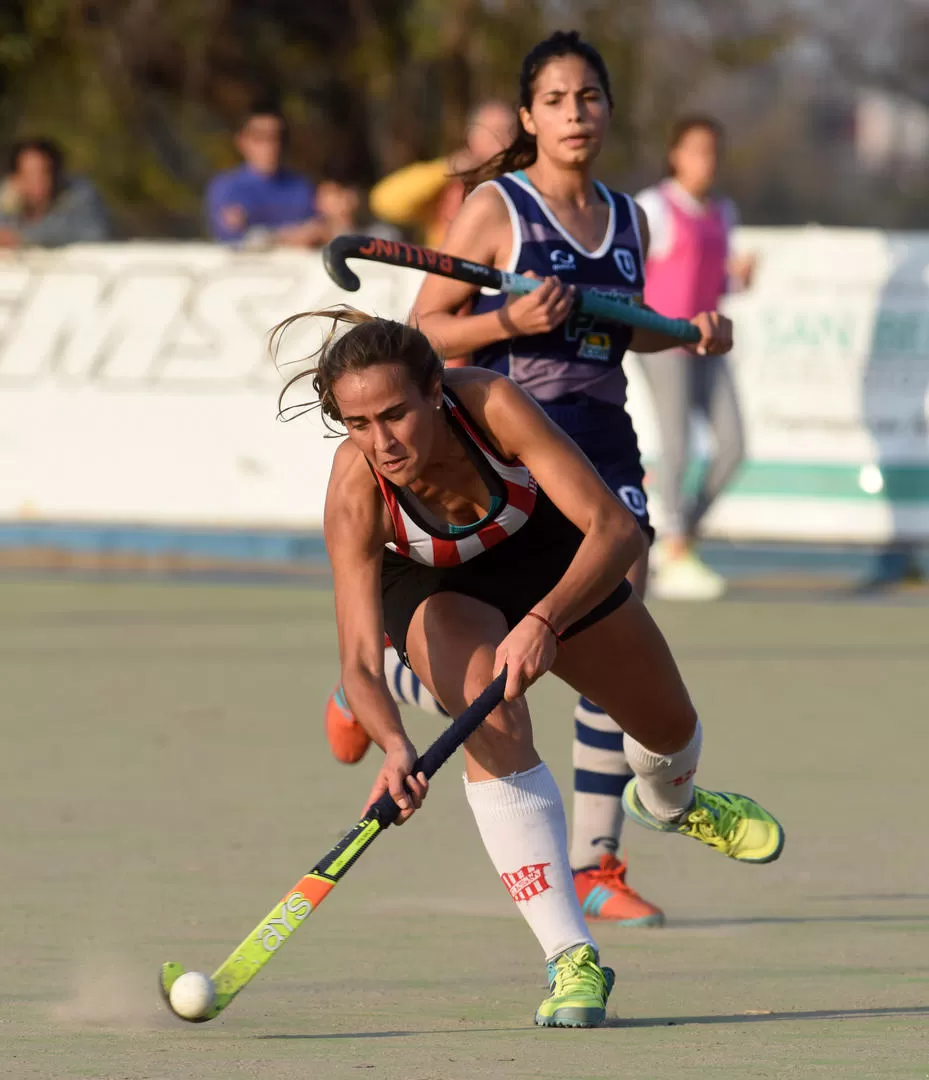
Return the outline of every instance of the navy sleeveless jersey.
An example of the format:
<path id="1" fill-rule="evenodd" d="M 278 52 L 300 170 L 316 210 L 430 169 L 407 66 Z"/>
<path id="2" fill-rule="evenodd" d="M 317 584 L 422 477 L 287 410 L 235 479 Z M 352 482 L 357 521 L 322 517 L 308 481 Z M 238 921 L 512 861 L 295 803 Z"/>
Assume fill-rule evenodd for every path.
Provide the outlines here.
<path id="1" fill-rule="evenodd" d="M 563 228 L 523 171 L 518 171 L 491 181 L 507 205 L 514 239 L 508 270 L 514 272 L 534 271 L 539 277 L 557 275 L 562 282 L 640 299 L 644 286 L 644 271 L 636 205 L 630 196 L 613 192 L 597 182 L 596 189 L 610 210 L 605 236 L 597 251 L 587 251 Z M 626 380 L 620 363 L 633 335 L 631 329 L 578 313 L 548 333 L 511 338 L 474 352 L 473 363 L 505 373 L 540 402 L 550 402 L 578 392 L 615 405 L 623 405 L 626 397 Z M 501 294 L 479 293 L 471 310 L 476 314 L 500 308 L 507 298 Z"/>

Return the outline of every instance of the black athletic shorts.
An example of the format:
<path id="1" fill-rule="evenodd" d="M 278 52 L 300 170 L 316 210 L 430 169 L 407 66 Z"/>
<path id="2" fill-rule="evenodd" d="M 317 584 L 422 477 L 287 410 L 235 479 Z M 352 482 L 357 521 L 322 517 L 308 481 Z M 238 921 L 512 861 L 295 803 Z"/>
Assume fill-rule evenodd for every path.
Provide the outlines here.
<path id="1" fill-rule="evenodd" d="M 440 592 L 455 592 L 484 602 L 501 611 L 510 630 L 552 589 L 564 575 L 583 538 L 583 534 L 539 488 L 533 510 L 527 522 L 512 536 L 467 561 L 453 567 L 432 567 L 385 549 L 382 573 L 382 593 L 385 630 L 392 644 L 408 667 L 406 639 L 409 626 L 416 609 L 429 597 Z M 624 579 L 610 595 L 587 614 L 563 631 L 562 638 L 568 638 L 599 621 L 626 601 L 633 590 Z"/>

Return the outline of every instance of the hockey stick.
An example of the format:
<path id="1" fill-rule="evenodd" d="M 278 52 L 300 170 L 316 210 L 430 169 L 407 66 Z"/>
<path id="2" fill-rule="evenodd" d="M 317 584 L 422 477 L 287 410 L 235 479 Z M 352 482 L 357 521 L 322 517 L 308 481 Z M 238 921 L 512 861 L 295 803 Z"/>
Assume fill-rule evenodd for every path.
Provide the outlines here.
<path id="1" fill-rule="evenodd" d="M 360 288 L 360 279 L 347 265 L 347 259 L 360 259 L 417 269 L 510 294 L 525 295 L 540 287 L 541 281 L 456 257 L 436 250 L 408 243 L 391 241 L 360 235 L 346 235 L 333 239 L 323 251 L 324 265 L 331 279 L 346 291 L 354 292 Z M 695 343 L 701 339 L 700 331 L 687 320 L 670 318 L 639 306 L 612 293 L 594 288 L 580 288 L 575 302 L 581 312 L 632 327 L 666 334 L 684 342 Z"/>
<path id="2" fill-rule="evenodd" d="M 368 847 L 399 816 L 400 810 L 388 792 L 369 807 L 360 821 L 307 873 L 296 884 L 230 955 L 211 977 L 215 996 L 208 1009 L 196 1018 L 180 1017 L 197 1023 L 211 1020 L 224 1010 L 317 907 Z M 411 768 L 413 776 L 423 771 L 428 779 L 436 773 L 503 699 L 506 677 L 505 668 L 469 707 L 446 728 Z M 179 1016 L 171 1005 L 170 994 L 172 986 L 186 970 L 179 964 L 170 961 L 162 966 L 159 988 L 168 1007 Z"/>

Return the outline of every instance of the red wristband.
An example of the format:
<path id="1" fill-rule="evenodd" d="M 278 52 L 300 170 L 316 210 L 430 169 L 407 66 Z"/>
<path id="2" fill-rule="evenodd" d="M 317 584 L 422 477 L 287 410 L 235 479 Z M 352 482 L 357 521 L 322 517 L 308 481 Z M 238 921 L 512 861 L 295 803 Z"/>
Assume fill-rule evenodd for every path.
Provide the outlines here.
<path id="1" fill-rule="evenodd" d="M 551 632 L 559 646 L 562 644 L 562 639 L 552 623 L 544 616 L 534 611 L 530 610 L 527 614 L 543 623 Z"/>

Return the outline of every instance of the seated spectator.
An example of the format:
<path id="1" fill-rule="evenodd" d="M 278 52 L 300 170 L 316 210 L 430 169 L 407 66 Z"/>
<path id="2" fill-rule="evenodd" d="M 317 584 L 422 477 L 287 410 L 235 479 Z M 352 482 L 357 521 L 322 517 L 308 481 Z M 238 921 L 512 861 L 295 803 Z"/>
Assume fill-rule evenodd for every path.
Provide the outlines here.
<path id="1" fill-rule="evenodd" d="M 17 141 L 11 150 L 7 175 L 0 184 L 0 247 L 11 248 L 31 245 L 52 247 L 81 242 L 99 242 L 111 239 L 111 228 L 105 208 L 94 186 L 85 178 L 65 175 L 63 151 L 57 143 L 47 138 L 30 138 Z"/>
<path id="2" fill-rule="evenodd" d="M 473 110 L 468 121 L 465 146 L 451 155 L 433 161 L 412 163 L 386 176 L 371 190 L 370 203 L 375 216 L 393 225 L 411 229 L 429 246 L 438 247 L 443 242 L 448 226 L 463 202 L 463 186 L 457 174 L 484 163 L 508 146 L 514 137 L 516 121 L 513 109 L 506 102 L 492 100 L 483 103 Z"/>
<path id="3" fill-rule="evenodd" d="M 316 210 L 325 223 L 328 238 L 346 234 L 358 233 L 395 241 L 403 239 L 401 231 L 395 227 L 371 218 L 364 193 L 360 186 L 349 181 L 337 179 L 326 179 L 319 183 L 316 190 Z"/>
<path id="4" fill-rule="evenodd" d="M 287 124 L 277 106 L 262 103 L 253 107 L 236 137 L 236 146 L 244 161 L 238 168 L 216 175 L 209 185 L 206 197 L 206 212 L 210 234 L 216 240 L 250 247 L 281 245 L 300 247 L 316 246 L 326 241 L 324 224 L 316 215 L 315 191 L 307 179 L 281 165 L 287 139 Z"/>

